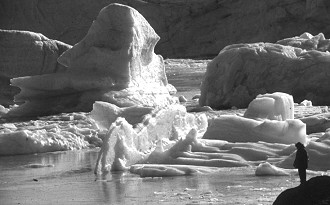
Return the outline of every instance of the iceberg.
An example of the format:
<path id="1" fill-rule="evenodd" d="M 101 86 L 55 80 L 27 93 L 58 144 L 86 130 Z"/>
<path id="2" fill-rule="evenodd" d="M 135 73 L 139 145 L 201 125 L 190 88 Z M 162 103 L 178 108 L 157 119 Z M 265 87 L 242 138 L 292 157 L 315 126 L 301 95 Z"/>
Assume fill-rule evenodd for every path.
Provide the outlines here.
<path id="1" fill-rule="evenodd" d="M 244 117 L 248 118 L 257 119 L 265 119 L 282 121 L 288 119 L 294 119 L 294 103 L 293 98 L 291 95 L 284 93 L 278 92 L 274 92 L 276 93 L 268 94 L 258 95 L 255 99 L 251 101 L 245 113 L 244 112 Z"/>
<path id="2" fill-rule="evenodd" d="M 276 143 L 290 144 L 294 143 L 299 142 L 306 144 L 308 141 L 306 137 L 306 125 L 299 120 L 291 120 L 281 121 L 269 120 L 259 121 L 238 116 L 234 115 L 224 115 L 217 118 L 210 120 L 209 125 L 206 132 L 203 137 L 205 139 L 212 139 L 225 140 L 231 142 L 256 142 L 260 141 Z"/>
<path id="3" fill-rule="evenodd" d="M 6 107 L 14 104 L 14 95 L 18 94 L 20 90 L 16 87 L 10 86 L 10 79 L 19 77 L 62 72 L 66 70 L 66 67 L 57 62 L 57 59 L 63 52 L 72 47 L 71 46 L 59 41 L 50 39 L 42 34 L 29 31 L 11 30 L 4 30 L 0 29 L 0 71 L 1 75 L 0 82 L 0 104 Z"/>
<path id="4" fill-rule="evenodd" d="M 294 108 L 293 97 L 285 93 L 277 92 L 276 93 L 260 95 L 257 98 L 250 102 L 249 106 L 243 117 L 235 115 L 224 115 L 210 120 L 207 130 L 203 137 L 205 139 L 212 139 L 225 140 L 231 142 L 256 142 L 261 141 L 275 143 L 291 144 L 293 143 L 300 142 L 304 144 L 308 144 L 308 140 L 306 137 L 306 125 L 300 120 L 294 119 Z"/>
<path id="5" fill-rule="evenodd" d="M 110 4 L 102 9 L 91 26 L 86 36 L 79 42 L 62 54 L 56 61 L 68 68 L 64 72 L 15 78 L 11 80 L 11 85 L 19 87 L 22 91 L 15 97 L 15 101 L 25 104 L 13 108 L 7 113 L 6 117 L 33 116 L 49 115 L 66 112 L 77 112 L 81 111 L 88 112 L 92 110 L 92 106 L 95 101 L 101 101 L 110 102 L 120 107 L 139 106 L 165 106 L 179 101 L 170 95 L 176 92 L 175 88 L 168 83 L 166 75 L 164 62 L 162 56 L 154 54 L 154 47 L 160 38 L 142 15 L 136 10 L 130 7 L 119 4 Z"/>
<path id="6" fill-rule="evenodd" d="M 207 119 L 204 114 L 197 116 L 186 112 L 186 108 L 181 105 L 172 105 L 161 108 L 154 108 L 151 112 L 148 110 L 149 114 L 145 114 L 146 108 L 140 107 L 134 107 L 122 109 L 117 118 L 109 118 L 105 115 L 95 113 L 109 113 L 115 111 L 114 106 L 109 103 L 100 102 L 96 102 L 91 116 L 95 119 L 96 123 L 99 127 L 104 127 L 111 124 L 104 137 L 102 146 L 100 151 L 95 169 L 96 173 L 118 170 L 126 170 L 131 165 L 148 161 L 150 156 L 155 155 L 159 150 L 163 150 L 165 145 L 165 150 L 175 147 L 176 140 L 180 140 L 185 139 L 188 134 L 193 128 L 195 137 L 202 136 L 206 129 L 207 125 Z M 133 115 L 128 115 L 124 118 L 122 117 L 127 109 L 131 109 L 129 113 L 133 113 Z M 132 122 L 136 121 L 131 119 L 142 119 L 142 121 L 133 125 L 127 122 Z"/>
<path id="7" fill-rule="evenodd" d="M 215 109 L 227 109 L 234 106 L 238 108 L 246 108 L 251 101 L 259 94 L 277 92 L 284 92 L 292 95 L 296 101 L 300 102 L 306 99 L 312 101 L 313 105 L 328 105 L 330 101 L 328 97 L 329 89 L 328 76 L 324 74 L 329 72 L 330 54 L 328 51 L 330 39 L 325 39 L 323 34 L 311 37 L 306 34 L 297 38 L 285 39 L 276 43 L 265 43 L 261 42 L 246 44 L 247 43 L 229 45 L 222 49 L 218 55 L 209 63 L 201 85 L 201 96 L 198 103 L 202 106 L 209 106 Z"/>

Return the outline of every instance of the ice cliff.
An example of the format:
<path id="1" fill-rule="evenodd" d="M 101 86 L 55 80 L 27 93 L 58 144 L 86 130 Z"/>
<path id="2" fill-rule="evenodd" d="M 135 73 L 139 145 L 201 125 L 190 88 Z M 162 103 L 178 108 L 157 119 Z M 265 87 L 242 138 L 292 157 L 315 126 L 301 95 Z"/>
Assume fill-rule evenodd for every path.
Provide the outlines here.
<path id="1" fill-rule="evenodd" d="M 165 72 L 163 59 L 161 56 L 154 53 L 154 48 L 159 39 L 159 37 L 141 14 L 134 9 L 130 7 L 118 4 L 111 4 L 101 10 L 98 16 L 91 26 L 87 34 L 81 41 L 65 52 L 58 58 L 58 62 L 67 67 L 66 71 L 61 73 L 48 74 L 15 78 L 11 80 L 11 84 L 20 88 L 21 92 L 15 96 L 15 101 L 25 103 L 21 106 L 13 108 L 8 112 L 8 116 L 38 116 L 64 112 L 83 111 L 91 111 L 93 103 L 97 100 L 109 102 L 122 107 L 135 105 L 146 106 L 164 106 L 176 101 L 169 94 L 175 92 L 175 88 L 168 84 Z"/>

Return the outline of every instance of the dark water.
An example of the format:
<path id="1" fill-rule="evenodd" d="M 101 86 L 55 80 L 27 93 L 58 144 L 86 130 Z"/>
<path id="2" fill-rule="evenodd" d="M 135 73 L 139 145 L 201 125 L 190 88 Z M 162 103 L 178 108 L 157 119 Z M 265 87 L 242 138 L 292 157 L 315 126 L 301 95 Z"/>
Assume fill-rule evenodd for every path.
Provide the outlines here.
<path id="1" fill-rule="evenodd" d="M 97 150 L 89 150 L 85 151 L 73 151 L 27 155 L 0 157 L 0 204 L 122 204 L 272 204 L 278 194 L 285 189 L 298 185 L 297 176 L 267 177 L 256 177 L 254 174 L 254 168 L 221 168 L 215 173 L 204 175 L 183 176 L 179 177 L 151 178 L 140 178 L 139 176 L 126 172 L 111 173 L 104 176 L 96 176 L 93 172 L 97 156 Z"/>

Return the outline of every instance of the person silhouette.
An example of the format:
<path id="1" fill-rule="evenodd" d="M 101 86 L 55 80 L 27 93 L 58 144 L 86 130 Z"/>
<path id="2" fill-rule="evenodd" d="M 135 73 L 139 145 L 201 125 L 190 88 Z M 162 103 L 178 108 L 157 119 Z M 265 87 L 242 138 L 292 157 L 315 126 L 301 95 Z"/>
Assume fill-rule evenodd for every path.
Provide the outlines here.
<path id="1" fill-rule="evenodd" d="M 299 142 L 295 144 L 295 145 L 297 149 L 296 156 L 293 166 L 298 169 L 298 171 L 300 179 L 301 184 L 305 183 L 306 181 L 306 170 L 308 167 L 308 163 L 309 159 L 307 151 L 305 150 L 305 146 L 301 143 Z"/>

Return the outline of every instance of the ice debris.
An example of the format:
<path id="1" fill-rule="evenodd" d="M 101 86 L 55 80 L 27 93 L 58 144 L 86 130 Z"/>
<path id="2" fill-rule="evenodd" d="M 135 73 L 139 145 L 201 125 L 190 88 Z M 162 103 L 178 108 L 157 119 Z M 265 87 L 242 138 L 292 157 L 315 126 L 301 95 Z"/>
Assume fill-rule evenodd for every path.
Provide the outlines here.
<path id="1" fill-rule="evenodd" d="M 0 125 L 0 155 L 7 155 L 28 154 L 59 151 L 76 150 L 95 147 L 100 145 L 103 141 L 98 136 L 98 132 L 94 122 L 88 119 L 84 113 L 73 113 L 71 114 L 63 114 L 55 116 L 49 116 L 26 122 L 4 123 Z"/>

